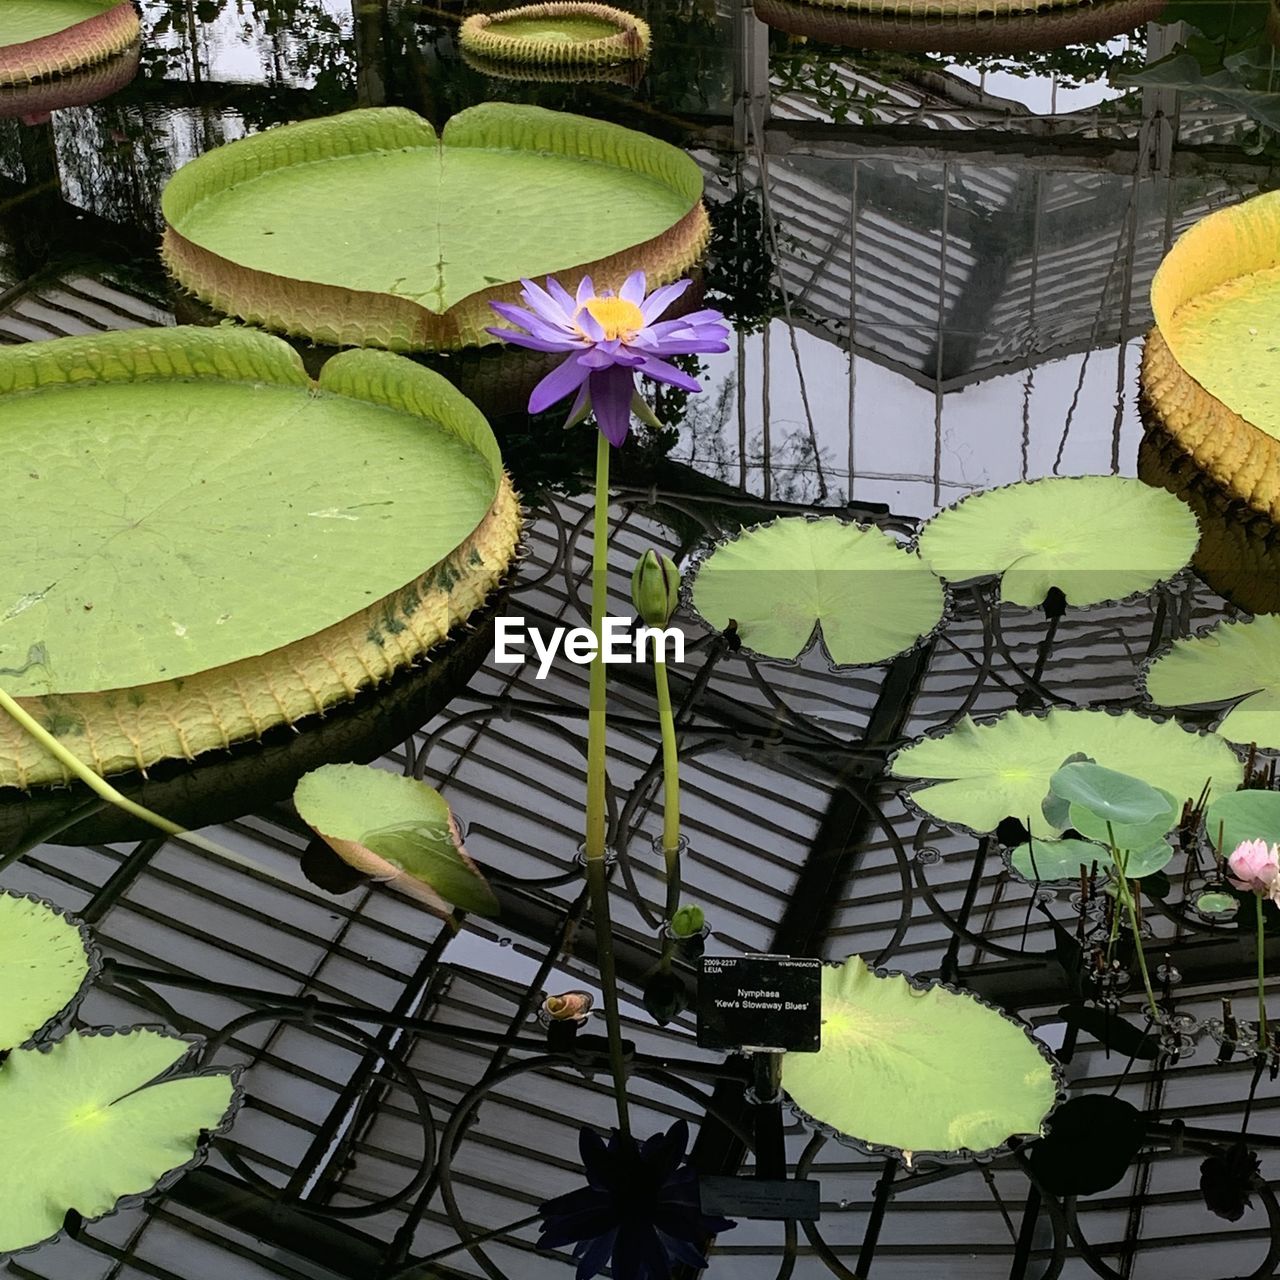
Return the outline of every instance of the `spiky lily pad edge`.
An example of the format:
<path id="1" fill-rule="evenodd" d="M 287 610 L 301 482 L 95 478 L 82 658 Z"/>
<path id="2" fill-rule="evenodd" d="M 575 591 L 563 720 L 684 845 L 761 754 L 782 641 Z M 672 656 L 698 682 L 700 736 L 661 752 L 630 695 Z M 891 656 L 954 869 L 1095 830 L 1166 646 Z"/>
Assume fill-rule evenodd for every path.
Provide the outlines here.
<path id="1" fill-rule="evenodd" d="M 164 1024 L 141 1023 L 124 1026 L 116 1025 L 76 1029 L 76 1034 L 83 1037 L 107 1037 L 145 1031 L 157 1033 L 170 1040 L 186 1042 L 190 1047 L 177 1061 L 144 1086 L 148 1088 L 178 1077 L 186 1079 L 217 1076 L 230 1078 L 231 1096 L 219 1124 L 213 1129 L 202 1130 L 189 1160 L 165 1173 L 147 1190 L 122 1196 L 108 1211 L 94 1218 L 83 1220 L 84 1225 L 102 1221 L 119 1213 L 142 1208 L 155 1196 L 165 1194 L 185 1176 L 206 1161 L 213 1141 L 230 1131 L 246 1099 L 242 1082 L 245 1067 L 239 1063 L 228 1067 L 207 1066 L 192 1070 L 187 1069 L 206 1044 L 205 1038 L 194 1034 L 178 1034 Z M 0 1263 L 46 1247 L 59 1241 L 68 1233 L 65 1226 L 55 1234 L 31 1245 L 6 1253 L 0 1252 Z M 56 1047 L 57 1041 L 35 1047 L 36 1052 L 47 1052 Z"/>
<path id="2" fill-rule="evenodd" d="M 140 38 L 141 28 L 139 19 L 130 0 L 123 0 L 117 5 L 63 30 L 38 39 L 0 47 L 0 87 L 25 85 L 81 70 L 123 52 Z"/>
<path id="3" fill-rule="evenodd" d="M 135 42 L 123 52 L 85 69 L 66 73 L 54 79 L 0 86 L 0 119 L 40 117 L 59 109 L 91 105 L 123 89 L 135 79 L 139 69 L 141 56 L 141 45 Z"/>
<path id="4" fill-rule="evenodd" d="M 520 281 L 505 282 L 467 296 L 442 313 L 434 313 L 406 297 L 290 278 L 240 265 L 189 240 L 174 225 L 209 187 L 246 179 L 296 161 L 301 153 L 314 160 L 396 147 L 468 145 L 465 139 L 489 124 L 484 145 L 528 150 L 532 133 L 538 149 L 586 157 L 608 154 L 618 166 L 639 169 L 689 200 L 689 211 L 661 234 L 602 259 L 560 268 L 553 274 L 571 281 L 589 273 L 599 288 L 618 288 L 632 271 L 646 271 L 650 287 L 680 279 L 703 255 L 711 238 L 710 218 L 702 198 L 702 176 L 691 156 L 669 144 L 610 123 L 537 108 L 522 108 L 517 122 L 507 110 L 495 115 L 494 104 L 479 104 L 452 117 L 439 138 L 427 122 L 400 108 L 366 109 L 345 113 L 337 130 L 330 118 L 279 126 L 208 152 L 177 171 L 162 195 L 165 224 L 160 256 L 178 285 L 218 311 L 274 332 L 336 346 L 379 347 L 398 352 L 447 351 L 499 342 L 486 330 L 493 322 L 492 301 L 520 303 Z"/>
<path id="5" fill-rule="evenodd" d="M 473 54 L 464 48 L 459 51 L 463 63 L 472 70 L 489 77 L 517 83 L 550 84 L 613 84 L 634 89 L 638 86 L 647 70 L 644 61 L 636 61 L 607 64 L 575 64 L 553 65 L 517 63 Z"/>
<path id="6" fill-rule="evenodd" d="M 995 835 L 993 830 L 980 830 L 958 822 L 943 821 L 923 808 L 914 798 L 915 793 L 936 785 L 956 780 L 943 778 L 903 778 L 893 773 L 895 762 L 900 754 L 926 739 L 940 740 L 954 730 L 955 724 L 945 724 L 923 733 L 902 744 L 887 757 L 885 764 L 885 777 L 903 784 L 895 793 L 897 799 L 911 815 L 937 829 L 968 835 L 979 840 Z M 989 727 L 1009 716 L 1032 717 L 1045 720 L 1052 710 L 1101 712 L 1114 718 L 1130 715 L 1157 724 L 1171 723 L 1190 736 L 1212 739 L 1225 747 L 1242 763 L 1247 751 L 1209 730 L 1184 724 L 1173 713 L 1155 714 L 1130 708 L 1087 706 L 1046 707 L 1024 712 L 1011 708 L 1005 711 L 970 718 L 975 726 Z M 1025 816 L 1009 815 L 1017 816 L 1019 821 L 1025 821 Z"/>
<path id="7" fill-rule="evenodd" d="M 1041 1122 L 1041 1132 L 1034 1134 L 1011 1134 L 1002 1144 L 976 1151 L 965 1147 L 943 1151 L 911 1150 L 910 1168 L 921 1162 L 941 1164 L 986 1163 L 1007 1153 L 1014 1142 L 1023 1143 L 1043 1136 L 1043 1127 L 1066 1099 L 1067 1082 L 1061 1064 L 1048 1046 L 1036 1036 L 1030 1024 L 971 991 L 953 984 L 922 979 L 915 975 L 881 966 L 868 967 L 868 972 L 878 979 L 903 978 L 909 986 L 920 991 L 939 988 L 951 994 L 972 1000 L 1025 1034 L 1049 1069 L 1055 1092 L 1053 1100 Z M 875 1158 L 904 1160 L 904 1149 L 890 1145 L 871 1143 L 848 1134 L 814 1117 L 787 1095 L 791 1112 L 806 1128 L 846 1147 Z M 845 962 L 824 961 L 825 968 L 841 969 Z"/>
<path id="8" fill-rule="evenodd" d="M 39 905 L 61 918 L 78 932 L 86 956 L 87 969 L 76 992 L 59 1011 L 52 1015 L 22 1043 L 15 1047 L 19 1049 L 35 1048 L 45 1044 L 53 1033 L 69 1021 L 75 1014 L 92 984 L 101 974 L 103 961 L 102 954 L 87 924 L 68 910 L 48 899 L 36 894 L 24 893 L 0 888 L 0 897 L 19 899 Z M 0 1046 L 1 1053 L 5 1046 Z"/>
<path id="9" fill-rule="evenodd" d="M 1053 482 L 1087 479 L 1112 478 L 1104 474 L 1082 474 L 1066 476 L 1040 476 L 1033 480 L 1019 480 L 974 491 L 943 508 L 921 523 L 910 543 L 912 549 L 919 551 L 919 541 L 926 528 L 944 514 L 957 509 L 967 502 L 979 499 L 989 494 L 1017 488 L 1023 488 Z M 1139 589 L 1123 597 L 1103 599 L 1082 605 L 1067 604 L 1067 609 L 1079 611 L 1122 606 L 1135 603 L 1163 585 L 1175 583 L 1193 572 L 1194 552 L 1192 559 L 1166 578 L 1158 579 L 1148 587 Z M 956 581 L 941 579 L 949 588 L 980 587 L 995 583 L 998 595 L 995 602 L 998 607 L 1034 613 L 1040 606 L 1027 606 L 1005 601 L 1000 593 L 1004 575 L 1012 565 L 1003 569 Z M 1201 528 L 1199 517 L 1189 504 L 1183 503 L 1195 521 L 1198 532 Z M 1166 490 L 1171 496 L 1180 501 L 1178 495 Z M 1133 479 L 1136 477 L 1115 477 Z"/>
<path id="10" fill-rule="evenodd" d="M 904 52 L 1011 53 L 1060 48 L 1065 43 L 1088 43 L 1111 38 L 1156 17 L 1164 8 L 1168 0 L 1068 0 L 1052 8 L 1007 8 L 999 14 L 957 10 L 940 14 L 932 4 L 927 13 L 910 12 L 906 6 L 889 10 L 839 8 L 813 0 L 754 0 L 755 15 L 770 26 L 787 33 L 832 44 L 872 48 L 882 47 Z"/>
<path id="11" fill-rule="evenodd" d="M 829 670 L 833 673 L 877 668 L 917 652 L 935 640 L 952 622 L 954 601 L 948 584 L 935 574 L 942 594 L 942 608 L 938 621 L 910 645 L 878 661 L 840 664 L 833 661 L 821 637 L 814 639 L 819 627 L 817 621 L 801 651 L 795 658 L 781 658 L 759 652 L 740 642 L 735 652 L 754 661 L 782 668 L 797 669 L 816 646 Z M 772 526 L 785 519 L 802 518 L 811 523 L 836 518 L 840 523 L 866 529 L 875 529 L 891 537 L 891 532 L 867 521 L 848 519 L 826 513 L 806 512 L 798 515 L 778 516 L 773 519 L 742 527 L 710 541 L 689 557 L 682 568 L 679 606 L 713 634 L 722 635 L 723 631 L 709 622 L 693 603 L 693 589 L 702 566 L 718 550 L 738 540 L 745 534 Z M 903 554 L 914 554 L 914 539 L 897 542 Z M 921 558 L 920 567 L 931 573 L 929 567 Z"/>
<path id="12" fill-rule="evenodd" d="M 554 0 L 550 3 L 530 5 L 495 12 L 474 14 L 464 21 L 458 34 L 461 50 L 481 57 L 499 61 L 572 67 L 642 60 L 648 56 L 651 40 L 650 28 L 646 22 L 632 14 L 607 5 L 580 0 Z M 576 18 L 599 20 L 616 28 L 615 34 L 592 39 L 557 41 L 507 35 L 503 31 L 504 25 L 511 21 L 566 18 Z"/>

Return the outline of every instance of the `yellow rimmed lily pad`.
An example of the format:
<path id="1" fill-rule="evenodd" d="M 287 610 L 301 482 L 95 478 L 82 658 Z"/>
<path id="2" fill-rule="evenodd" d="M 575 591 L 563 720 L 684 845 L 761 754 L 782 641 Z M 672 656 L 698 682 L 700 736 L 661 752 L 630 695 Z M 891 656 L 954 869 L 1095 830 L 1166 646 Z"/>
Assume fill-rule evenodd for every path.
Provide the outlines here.
<path id="1" fill-rule="evenodd" d="M 8 552 L 0 564 L 0 665 L 4 687 L 62 743 L 102 774 L 143 767 L 165 758 L 188 758 L 319 712 L 415 660 L 482 603 L 507 568 L 518 537 L 519 511 L 491 432 L 480 413 L 438 375 L 386 352 L 354 351 L 330 359 L 314 384 L 291 347 L 267 335 L 224 327 L 131 332 L 0 349 L 0 460 L 4 462 L 0 528 Z M 0 785 L 28 786 L 64 779 L 63 769 L 6 717 L 0 717 Z M 323 459 L 324 466 L 298 466 L 302 458 Z"/>
<path id="2" fill-rule="evenodd" d="M 650 48 L 650 30 L 647 23 L 631 14 L 607 5 L 566 0 L 550 3 L 529 5 L 469 16 L 460 27 L 459 42 L 464 53 L 499 62 L 576 67 L 644 60 Z"/>
<path id="3" fill-rule="evenodd" d="M 1166 257 L 1154 278 L 1151 296 L 1156 325 L 1146 340 L 1141 379 L 1149 424 L 1171 437 L 1218 485 L 1256 509 L 1280 518 L 1280 279 L 1280 192 L 1269 192 L 1207 216 L 1185 233 Z"/>
<path id="4" fill-rule="evenodd" d="M 179 282 L 217 309 L 268 328 L 326 343 L 414 350 L 455 348 L 491 342 L 492 301 L 518 301 L 520 278 L 562 275 L 570 284 L 589 273 L 600 287 L 617 287 L 632 270 L 646 270 L 652 285 L 678 277 L 700 256 L 709 235 L 700 170 L 690 156 L 665 142 L 612 124 L 534 107 L 488 103 L 458 113 L 438 135 L 426 120 L 401 108 L 368 109 L 281 127 L 217 149 L 181 168 L 163 192 L 165 261 Z"/>
<path id="5" fill-rule="evenodd" d="M 41 899 L 0 891 L 0 1054 L 37 1036 L 53 1022 L 63 1017 L 80 996 L 96 965 L 96 953 L 83 926 Z"/>

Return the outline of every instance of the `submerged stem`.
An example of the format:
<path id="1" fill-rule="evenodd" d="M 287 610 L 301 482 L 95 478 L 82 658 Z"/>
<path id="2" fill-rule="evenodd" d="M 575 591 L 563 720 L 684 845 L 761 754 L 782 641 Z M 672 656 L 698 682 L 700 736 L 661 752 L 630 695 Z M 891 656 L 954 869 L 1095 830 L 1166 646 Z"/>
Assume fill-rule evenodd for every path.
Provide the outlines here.
<path id="1" fill-rule="evenodd" d="M 619 1007 L 611 929 L 606 858 L 606 674 L 603 661 L 603 622 L 607 606 L 609 515 L 609 444 L 602 432 L 597 432 L 597 448 L 592 565 L 592 601 L 591 624 L 596 643 L 589 676 L 589 699 L 586 820 L 584 850 L 603 994 L 610 1062 L 620 1133 L 630 1135 Z"/>
<path id="2" fill-rule="evenodd" d="M 276 880 L 278 876 L 256 862 L 184 828 L 123 795 L 43 727 L 7 692 L 0 688 L 0 707 L 31 737 L 48 753 L 96 794 L 122 811 L 187 845 Z"/>

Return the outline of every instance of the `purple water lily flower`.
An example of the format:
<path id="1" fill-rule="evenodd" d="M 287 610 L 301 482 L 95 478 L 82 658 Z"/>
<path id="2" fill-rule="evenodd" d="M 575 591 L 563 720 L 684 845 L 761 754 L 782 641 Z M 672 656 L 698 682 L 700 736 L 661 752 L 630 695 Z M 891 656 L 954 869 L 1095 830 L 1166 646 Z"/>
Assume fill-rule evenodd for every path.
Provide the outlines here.
<path id="1" fill-rule="evenodd" d="M 669 1280 L 676 1262 L 700 1269 L 708 1264 L 700 1249 L 703 1240 L 737 1224 L 701 1211 L 697 1173 L 685 1157 L 690 1134 L 686 1122 L 677 1120 L 665 1134 L 656 1134 L 641 1142 L 614 1129 L 607 1143 L 588 1126 L 580 1129 L 580 1149 L 589 1185 L 541 1204 L 543 1227 L 537 1246 L 546 1250 L 571 1244 L 578 1263 L 575 1280 L 589 1280 L 610 1265 L 615 1280 Z"/>
<path id="2" fill-rule="evenodd" d="M 488 328 L 489 333 L 509 343 L 544 352 L 572 353 L 534 388 L 528 404 L 529 413 L 539 413 L 568 396 L 577 393 L 568 418 L 571 424 L 592 410 L 602 433 L 613 446 L 621 445 L 629 432 L 632 409 L 650 417 L 635 388 L 637 374 L 693 392 L 701 391 L 700 383 L 670 363 L 669 356 L 727 352 L 728 327 L 721 313 L 710 308 L 664 322 L 659 318 L 693 283 L 687 279 L 660 287 L 646 296 L 646 275 L 638 271 L 628 277 L 616 294 L 607 290 L 597 293 L 590 276 L 583 278 L 574 297 L 553 278 L 547 278 L 545 289 L 530 280 L 522 280 L 524 306 L 495 302 L 490 305 L 514 329 Z"/>

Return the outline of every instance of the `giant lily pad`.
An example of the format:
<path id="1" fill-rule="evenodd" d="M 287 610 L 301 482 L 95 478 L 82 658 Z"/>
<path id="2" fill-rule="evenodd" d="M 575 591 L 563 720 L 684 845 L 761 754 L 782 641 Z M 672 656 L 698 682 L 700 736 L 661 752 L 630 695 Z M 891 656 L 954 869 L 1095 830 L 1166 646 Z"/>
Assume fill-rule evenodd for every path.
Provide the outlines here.
<path id="1" fill-rule="evenodd" d="M 421 117 L 401 108 L 363 110 L 282 127 L 217 149 L 182 168 L 164 191 L 165 260 L 180 282 L 219 309 L 274 329 L 330 343 L 374 345 L 403 350 L 449 348 L 494 341 L 484 328 L 493 323 L 491 300 L 517 301 L 520 278 L 557 274 L 570 281 L 591 273 L 598 287 L 616 285 L 633 269 L 646 269 L 655 284 L 679 275 L 699 256 L 709 233 L 700 172 L 691 157 L 667 143 L 608 123 L 527 106 L 484 104 L 453 116 L 439 136 Z"/>
<path id="2" fill-rule="evenodd" d="M 1145 685 L 1149 700 L 1160 706 L 1198 706 L 1234 702 L 1217 726 L 1217 732 L 1234 743 L 1253 744 L 1265 749 L 1280 749 L 1280 616 L 1266 615 L 1248 621 L 1219 623 L 1199 636 L 1178 640 L 1152 662 L 1146 672 Z"/>
<path id="3" fill-rule="evenodd" d="M 754 15 L 774 28 L 813 40 L 859 48 L 950 53 L 1016 53 L 1100 42 L 1134 29 L 1160 13 L 1167 0 L 1096 0 L 1053 5 L 1002 0 L 865 0 L 753 0 Z"/>
<path id="4" fill-rule="evenodd" d="M 0 85 L 0 119 L 18 118 L 28 125 L 46 123 L 55 110 L 88 105 L 97 102 L 124 88 L 136 77 L 140 63 L 141 49 L 136 42 L 122 53 L 82 70 L 61 75 L 53 79 L 14 85 Z"/>
<path id="5" fill-rule="evenodd" d="M 350 351 L 328 361 L 317 384 L 309 381 L 295 352 L 278 339 L 246 331 L 178 328 L 31 344 L 0 350 L 0 539 L 0 679 L 65 745 L 101 773 L 144 767 L 164 757 L 191 757 L 316 713 L 414 660 L 482 602 L 506 568 L 516 542 L 520 515 L 491 432 L 478 411 L 436 374 L 386 352 Z M 0 717 L 0 785 L 26 786 L 63 778 L 63 769 L 6 717 Z"/>
<path id="6" fill-rule="evenodd" d="M 484 915 L 496 915 L 498 905 L 493 893 L 464 848 L 458 828 L 446 801 L 437 791 L 418 779 L 393 774 L 371 766 L 329 764 L 302 777 L 293 796 L 300 816 L 345 861 L 359 871 L 418 900 L 442 915 L 448 912 L 447 904 Z"/>
<path id="7" fill-rule="evenodd" d="M 816 641 L 838 666 L 880 663 L 913 646 L 941 622 L 946 604 L 942 585 L 915 555 L 879 529 L 829 518 L 813 520 L 795 516 L 750 529 L 715 549 L 699 568 L 690 593 L 693 605 L 710 625 L 722 631 L 735 619 L 742 644 L 752 652 L 774 659 L 794 659 Z"/>
<path id="8" fill-rule="evenodd" d="M 557 0 L 551 3 L 529 5 L 490 13 L 471 14 L 458 31 L 462 51 L 484 59 L 572 67 L 641 60 L 647 56 L 651 37 L 648 24 L 631 14 L 607 5 L 571 0 Z"/>
<path id="9" fill-rule="evenodd" d="M 1275 519 L 1280 517 L 1280 364 L 1275 336 L 1280 328 L 1280 192 L 1270 192 L 1209 215 L 1184 234 L 1164 260 L 1153 281 L 1151 298 L 1157 326 L 1149 334 L 1143 360 L 1142 380 L 1151 424 L 1168 434 L 1219 486 Z"/>
<path id="10" fill-rule="evenodd" d="M 1122 598 L 1147 589 L 1179 571 L 1190 561 L 1198 541 L 1198 527 L 1190 510 L 1170 494 L 1152 488 L 1135 479 L 1115 476 L 1053 477 L 1016 484 L 967 497 L 931 519 L 918 536 L 920 555 L 941 577 L 955 583 L 1000 575 L 1002 600 L 1024 606 L 1039 606 L 1053 586 L 1062 591 L 1070 605 L 1084 606 Z"/>
<path id="11" fill-rule="evenodd" d="M 25 84 L 72 72 L 105 60 L 123 51 L 139 38 L 140 23 L 131 0 L 5 0 L 0 6 L 0 86 Z"/>
<path id="12" fill-rule="evenodd" d="M 111 1212 L 123 1198 L 140 1195 L 201 1157 L 206 1136 L 226 1123 L 237 1093 L 232 1077 L 225 1073 L 174 1075 L 175 1069 L 192 1048 L 190 1042 L 139 1027 L 126 1032 L 71 1033 L 48 1049 L 16 1049 L 0 1066 L 0 1144 L 7 1171 L 3 1209 L 0 1213 L 0 1255 L 34 1246 L 58 1234 L 68 1209 L 92 1220 Z"/>
<path id="13" fill-rule="evenodd" d="M 0 1053 L 36 1036 L 75 1002 L 93 971 L 96 957 L 84 929 L 49 904 L 36 899 L 0 891 Z"/>
<path id="14" fill-rule="evenodd" d="M 1216 794 L 1235 789 L 1242 779 L 1242 764 L 1221 738 L 1189 732 L 1174 722 L 1157 722 L 1131 712 L 1115 715 L 1100 710 L 1054 709 L 1042 716 L 1012 712 L 984 724 L 967 717 L 944 735 L 924 738 L 899 752 L 892 762 L 892 776 L 924 783 L 910 793 L 914 805 L 943 823 L 980 833 L 992 832 L 1006 816 L 1030 824 L 1033 835 L 1056 834 L 1040 809 L 1053 775 L 1068 757 L 1081 752 L 1105 767 L 1136 776 L 1180 800 L 1197 797 L 1208 781 Z"/>
<path id="15" fill-rule="evenodd" d="M 823 973 L 821 1050 L 817 1053 L 788 1053 L 783 1058 L 782 1085 L 805 1115 L 859 1144 L 898 1150 L 909 1158 L 922 1153 L 983 1153 L 999 1147 L 1014 1136 L 1036 1136 L 1057 1100 L 1058 1080 L 1047 1056 L 1022 1027 L 969 994 L 951 991 L 939 985 L 916 986 L 903 975 L 881 976 L 871 970 L 857 955 Z"/>

